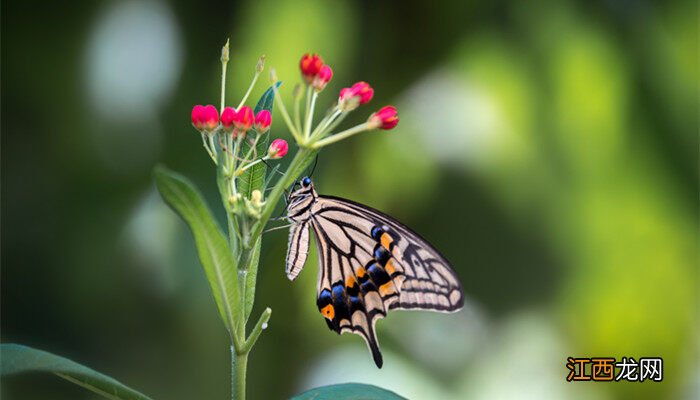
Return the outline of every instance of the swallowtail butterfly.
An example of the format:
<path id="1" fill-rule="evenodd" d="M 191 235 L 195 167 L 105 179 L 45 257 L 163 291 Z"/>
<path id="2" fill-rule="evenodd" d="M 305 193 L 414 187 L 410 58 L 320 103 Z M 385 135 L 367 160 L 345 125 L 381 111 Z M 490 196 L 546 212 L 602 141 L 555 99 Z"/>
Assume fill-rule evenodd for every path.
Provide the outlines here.
<path id="1" fill-rule="evenodd" d="M 456 274 L 446 259 L 432 246 L 417 234 L 391 217 L 371 208 L 345 199 L 318 195 L 310 178 L 306 177 L 301 180 L 299 189 L 292 191 L 288 198 L 287 219 L 291 224 L 286 264 L 286 276 L 293 281 L 303 268 L 308 255 L 310 243 L 310 228 L 313 229 L 319 257 L 319 270 L 317 288 L 317 306 L 331 330 L 341 334 L 349 331 L 365 338 L 377 367 L 381 368 L 383 361 L 375 331 L 376 320 L 385 317 L 390 310 L 426 310 L 442 312 L 453 312 L 462 308 L 464 301 L 462 287 Z"/>

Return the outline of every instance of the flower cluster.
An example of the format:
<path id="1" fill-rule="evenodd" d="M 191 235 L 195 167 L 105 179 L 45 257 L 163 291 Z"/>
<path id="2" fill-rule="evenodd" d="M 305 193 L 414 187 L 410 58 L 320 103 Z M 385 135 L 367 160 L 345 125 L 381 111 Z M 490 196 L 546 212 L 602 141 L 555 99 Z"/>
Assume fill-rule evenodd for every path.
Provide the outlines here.
<path id="1" fill-rule="evenodd" d="M 269 110 L 262 110 L 254 115 L 253 110 L 248 106 L 244 106 L 237 110 L 232 107 L 224 107 L 220 117 L 215 105 L 195 105 L 192 110 L 191 118 L 193 126 L 202 134 L 204 138 L 213 136 L 217 134 L 224 135 L 230 135 L 232 139 L 243 140 L 252 128 L 257 136 L 249 142 L 253 150 L 261 135 L 268 132 L 273 118 Z M 281 142 L 287 143 L 282 139 L 275 139 L 270 146 L 267 157 L 257 160 L 238 160 L 252 162 L 261 161 L 267 158 L 282 158 L 287 153 L 279 150 Z M 205 141 L 205 146 L 208 150 L 214 162 L 218 164 L 216 146 Z M 221 143 L 221 149 L 226 152 L 232 146 L 226 146 L 225 136 Z"/>
<path id="2" fill-rule="evenodd" d="M 259 219 L 261 206 L 264 202 L 262 193 L 256 192 L 255 197 L 248 191 L 249 198 L 242 198 L 237 188 L 237 179 L 257 164 L 284 157 L 290 148 L 284 139 L 268 139 L 272 118 L 271 110 L 261 107 L 257 113 L 245 103 L 264 67 L 264 57 L 260 58 L 255 70 L 253 81 L 237 107 L 225 106 L 225 84 L 228 44 L 222 50 L 222 82 L 221 105 L 218 109 L 212 105 L 197 105 L 193 107 L 191 117 L 192 125 L 200 132 L 204 147 L 220 171 L 225 183 L 222 187 L 224 198 L 228 200 L 230 212 L 241 218 L 240 224 L 249 224 L 248 215 Z M 365 122 L 339 132 L 335 130 L 349 113 L 370 102 L 374 96 L 374 89 L 366 82 L 360 81 L 339 91 L 336 101 L 323 118 L 314 125 L 313 121 L 315 105 L 319 95 L 333 78 L 333 69 L 317 54 L 305 54 L 299 62 L 302 84 L 295 86 L 293 118 L 287 111 L 278 91 L 279 82 L 273 70 L 271 74 L 275 102 L 290 132 L 299 146 L 311 152 L 364 131 L 378 129 L 389 130 L 395 128 L 399 120 L 396 107 L 386 106 L 371 114 Z M 258 149 L 260 143 L 271 142 L 267 148 Z"/>
<path id="3" fill-rule="evenodd" d="M 256 66 L 253 81 L 237 107 L 225 106 L 225 86 L 226 68 L 228 61 L 228 42 L 222 50 L 222 82 L 221 105 L 219 109 L 212 105 L 197 105 L 193 107 L 191 115 L 192 126 L 200 132 L 204 147 L 214 163 L 220 171 L 224 184 L 220 186 L 223 198 L 227 200 L 227 210 L 238 219 L 238 226 L 251 225 L 247 217 L 259 218 L 261 208 L 264 203 L 262 193 L 258 190 L 248 194 L 250 198 L 244 198 L 239 191 L 237 181 L 244 173 L 260 163 L 284 157 L 288 150 L 288 143 L 283 139 L 273 139 L 267 148 L 258 149 L 262 144 L 271 140 L 268 138 L 273 114 L 263 106 L 257 113 L 245 103 L 264 67 L 264 57 L 261 57 Z"/>
<path id="4" fill-rule="evenodd" d="M 238 111 L 231 107 L 225 107 L 221 115 L 220 121 L 225 132 L 231 132 L 236 139 L 240 135 L 244 136 L 253 126 L 258 134 L 263 134 L 267 132 L 271 123 L 271 113 L 267 110 L 261 110 L 255 115 L 250 107 L 244 106 Z"/>
<path id="5" fill-rule="evenodd" d="M 280 111 L 290 131 L 299 145 L 308 148 L 317 149 L 361 132 L 374 129 L 381 129 L 386 130 L 393 129 L 398 123 L 398 114 L 396 108 L 392 106 L 386 106 L 371 115 L 366 122 L 338 133 L 333 133 L 335 129 L 349 113 L 370 102 L 374 96 L 374 90 L 367 82 L 361 81 L 340 90 L 337 102 L 328 112 L 324 118 L 312 130 L 312 123 L 316 101 L 319 94 L 327 85 L 333 77 L 333 71 L 318 54 L 304 54 L 299 62 L 299 66 L 303 82 L 306 87 L 305 115 L 301 118 L 301 101 L 305 93 L 300 85 L 296 87 L 294 93 L 294 110 L 293 117 L 287 112 L 277 92 L 276 99 L 280 105 Z M 278 82 L 273 70 L 271 74 L 273 82 Z"/>
<path id="6" fill-rule="evenodd" d="M 326 65 L 321 57 L 315 54 L 305 54 L 300 61 L 300 68 L 303 78 L 307 84 L 314 88 L 315 91 L 319 92 L 323 90 L 333 76 L 333 71 L 330 66 Z"/>

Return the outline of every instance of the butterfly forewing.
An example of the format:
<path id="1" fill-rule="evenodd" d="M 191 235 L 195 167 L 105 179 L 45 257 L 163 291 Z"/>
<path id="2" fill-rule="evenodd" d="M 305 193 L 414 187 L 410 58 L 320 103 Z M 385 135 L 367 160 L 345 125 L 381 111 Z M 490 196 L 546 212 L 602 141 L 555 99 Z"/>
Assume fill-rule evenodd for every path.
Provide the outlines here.
<path id="1" fill-rule="evenodd" d="M 303 220 L 295 224 L 290 235 L 287 268 L 295 277 L 303 265 L 299 265 L 298 249 L 308 249 L 308 244 L 294 243 L 299 240 L 309 240 L 298 229 L 307 230 L 306 225 L 312 226 L 317 245 L 319 261 L 319 273 L 317 291 L 317 306 L 331 329 L 339 333 L 350 332 L 361 335 L 366 341 L 377 365 L 381 368 L 382 358 L 375 332 L 375 322 L 394 309 L 420 309 L 447 312 L 456 311 L 463 306 L 462 288 L 457 276 L 443 256 L 422 238 L 399 222 L 376 210 L 341 198 L 318 196 L 312 188 L 313 200 Z"/>
<path id="2" fill-rule="evenodd" d="M 303 267 L 307 258 L 309 250 L 309 223 L 307 222 L 298 223 L 292 224 L 290 228 L 289 242 L 286 260 L 286 271 L 287 277 L 291 280 L 297 279 L 296 278 Z"/>
<path id="3" fill-rule="evenodd" d="M 343 199 L 331 197 L 319 197 L 317 204 L 320 211 L 316 212 L 312 224 L 320 224 L 324 227 L 329 226 L 324 220 L 346 229 L 350 229 L 358 233 L 356 243 L 361 244 L 361 238 L 365 238 L 373 248 L 364 247 L 371 252 L 371 257 L 382 257 L 382 248 L 390 251 L 391 258 L 387 262 L 389 269 L 396 269 L 405 280 L 400 287 L 399 301 L 391 304 L 389 308 L 412 309 L 424 309 L 449 312 L 459 310 L 463 305 L 462 289 L 458 278 L 446 259 L 423 238 L 396 220 L 372 208 Z M 373 254 L 378 247 L 379 254 Z M 317 218 L 325 216 L 329 214 L 329 218 Z"/>

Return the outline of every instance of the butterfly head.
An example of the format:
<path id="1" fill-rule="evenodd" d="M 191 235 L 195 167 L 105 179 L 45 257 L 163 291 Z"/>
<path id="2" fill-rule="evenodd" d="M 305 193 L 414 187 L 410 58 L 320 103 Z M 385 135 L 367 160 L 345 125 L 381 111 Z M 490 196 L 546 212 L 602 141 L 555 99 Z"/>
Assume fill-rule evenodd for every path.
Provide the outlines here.
<path id="1" fill-rule="evenodd" d="M 307 219 L 310 214 L 310 205 L 314 202 L 317 197 L 317 195 L 310 177 L 307 176 L 302 179 L 296 184 L 294 186 L 288 198 L 288 207 L 287 218 L 293 221 L 298 221 Z"/>

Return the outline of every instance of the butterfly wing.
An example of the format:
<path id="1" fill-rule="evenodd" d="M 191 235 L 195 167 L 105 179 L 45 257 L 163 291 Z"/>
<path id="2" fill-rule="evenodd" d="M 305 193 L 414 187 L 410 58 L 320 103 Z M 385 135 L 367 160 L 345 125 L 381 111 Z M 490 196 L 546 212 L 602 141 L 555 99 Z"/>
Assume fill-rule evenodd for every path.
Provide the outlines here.
<path id="1" fill-rule="evenodd" d="M 456 275 L 445 258 L 421 237 L 399 222 L 376 210 L 344 199 L 320 196 L 317 200 L 309 220 L 314 231 L 319 253 L 319 275 L 317 291 L 317 304 L 330 329 L 339 333 L 350 332 L 358 334 L 365 339 L 378 367 L 382 366 L 382 358 L 375 332 L 375 323 L 393 309 L 419 309 L 446 312 L 456 311 L 463 306 L 463 294 L 461 285 Z"/>
<path id="2" fill-rule="evenodd" d="M 286 259 L 286 271 L 287 277 L 291 280 L 295 279 L 303 268 L 309 252 L 309 222 L 300 222 L 292 224 L 288 241 L 288 247 Z"/>

